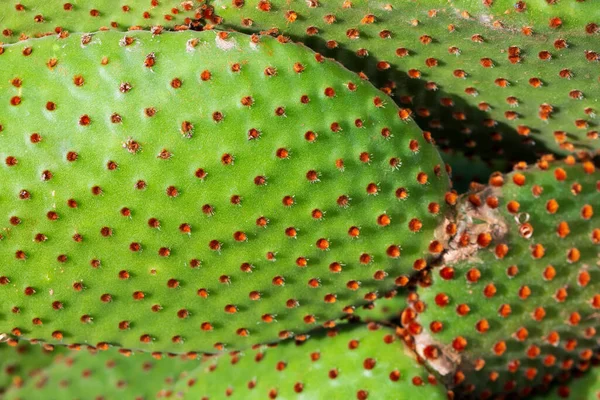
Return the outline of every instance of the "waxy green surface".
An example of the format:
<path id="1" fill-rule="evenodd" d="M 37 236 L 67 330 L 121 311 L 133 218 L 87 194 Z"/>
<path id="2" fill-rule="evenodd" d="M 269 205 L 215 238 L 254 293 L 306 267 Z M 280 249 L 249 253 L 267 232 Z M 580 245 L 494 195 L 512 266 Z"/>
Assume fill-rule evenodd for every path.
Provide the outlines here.
<path id="1" fill-rule="evenodd" d="M 31 399 L 50 400 L 61 400 L 84 399 L 95 400 L 99 399 L 110 400 L 146 400 L 155 399 L 161 390 L 174 384 L 178 379 L 182 379 L 201 362 L 199 359 L 182 356 L 165 355 L 158 360 L 145 353 L 119 354 L 116 348 L 105 351 L 83 349 L 54 355 L 51 363 L 20 385 L 11 387 L 2 399 L 9 400 L 27 400 Z"/>
<path id="2" fill-rule="evenodd" d="M 567 370 L 589 362 L 600 341 L 598 334 L 598 310 L 600 306 L 600 216 L 598 209 L 600 194 L 600 174 L 591 162 L 572 165 L 542 162 L 537 166 L 505 176 L 503 186 L 489 188 L 464 199 L 458 225 L 473 222 L 465 242 L 478 248 L 479 233 L 490 233 L 492 241 L 486 245 L 480 245 L 477 253 L 455 261 L 468 248 L 461 245 L 462 231 L 445 260 L 445 264 L 432 272 L 432 285 L 419 290 L 419 305 L 413 304 L 420 313 L 409 329 L 414 333 L 422 329 L 416 336 L 418 352 L 443 374 L 452 388 L 469 391 L 474 398 L 513 392 L 526 396 L 535 386 L 547 384 Z M 454 365 L 439 366 L 444 351 Z"/>
<path id="3" fill-rule="evenodd" d="M 352 70 L 364 73 L 376 86 L 393 95 L 396 102 L 412 110 L 420 127 L 431 132 L 441 147 L 456 153 L 458 160 L 473 156 L 481 157 L 485 161 L 535 161 L 538 154 L 549 153 L 566 154 L 575 150 L 597 151 L 600 147 L 597 118 L 600 87 L 598 26 L 600 10 L 595 2 L 560 1 L 550 6 L 545 0 L 529 1 L 349 1 L 217 0 L 210 3 L 223 28 L 251 32 L 266 32 L 287 36 L 339 61 Z"/>
<path id="4" fill-rule="evenodd" d="M 201 365 L 189 373 L 187 378 L 180 380 L 172 391 L 173 398 L 194 399 L 263 399 L 267 398 L 288 399 L 392 399 L 405 400 L 419 398 L 438 400 L 447 400 L 447 391 L 413 356 L 392 329 L 372 325 L 342 326 L 334 330 L 313 332 L 305 342 L 297 343 L 289 341 L 270 348 L 264 347 L 238 354 L 220 356 Z"/>
<path id="5" fill-rule="evenodd" d="M 0 244 L 0 331 L 56 343 L 112 344 L 134 349 L 175 352 L 232 350 L 289 337 L 341 316 L 394 287 L 397 278 L 412 275 L 414 261 L 429 259 L 429 243 L 445 209 L 444 197 L 449 181 L 441 158 L 426 136 L 386 96 L 335 62 L 322 59 L 303 46 L 239 34 L 179 32 L 162 34 L 105 32 L 62 39 L 50 37 L 4 47 L 0 95 L 0 219 L 3 228 Z"/>
<path id="6" fill-rule="evenodd" d="M 64 33 L 92 32 L 102 30 L 127 31 L 129 30 L 152 29 L 176 30 L 197 29 L 201 27 L 199 19 L 206 15 L 206 7 L 203 1 L 193 0 L 182 1 L 172 0 L 88 0 L 63 1 L 11 0 L 0 3 L 0 42 L 11 43 L 28 39 Z"/>

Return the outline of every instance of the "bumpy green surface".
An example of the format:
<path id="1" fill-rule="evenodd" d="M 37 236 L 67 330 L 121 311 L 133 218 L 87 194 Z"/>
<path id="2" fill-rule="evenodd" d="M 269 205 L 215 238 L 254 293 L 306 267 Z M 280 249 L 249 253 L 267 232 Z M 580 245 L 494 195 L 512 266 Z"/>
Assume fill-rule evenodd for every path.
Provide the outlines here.
<path id="1" fill-rule="evenodd" d="M 556 385 L 548 392 L 533 398 L 533 400 L 562 400 L 566 399 L 577 400 L 597 400 L 600 396 L 600 368 L 596 366 L 584 373 L 578 373 L 566 384 Z"/>
<path id="2" fill-rule="evenodd" d="M 0 398 L 10 386 L 21 386 L 38 373 L 40 369 L 51 363 L 54 356 L 59 353 L 63 353 L 64 349 L 60 347 L 51 351 L 45 350 L 42 346 L 32 344 L 24 341 L 12 346 L 5 343 L 0 343 Z"/>
<path id="3" fill-rule="evenodd" d="M 176 352 L 230 350 L 289 337 L 335 318 L 395 287 L 396 278 L 412 274 L 414 261 L 428 258 L 432 233 L 443 216 L 448 179 L 441 158 L 413 122 L 403 119 L 391 100 L 335 62 L 322 60 L 303 46 L 281 43 L 269 37 L 260 39 L 238 34 L 180 32 L 163 34 L 103 32 L 88 38 L 72 34 L 68 39 L 46 38 L 7 46 L 1 56 L 0 125 L 0 219 L 3 228 L 0 244 L 0 331 L 61 343 L 108 343 L 147 350 Z M 151 54 L 155 65 L 146 66 Z"/>
<path id="4" fill-rule="evenodd" d="M 446 377 L 450 385 L 472 393 L 473 398 L 487 398 L 492 394 L 507 392 L 526 394 L 534 387 L 550 381 L 562 372 L 589 360 L 598 344 L 598 310 L 600 306 L 600 276 L 598 254 L 600 250 L 600 174 L 591 162 L 573 165 L 557 163 L 548 165 L 543 162 L 538 166 L 506 176 L 504 186 L 485 190 L 464 201 L 459 227 L 473 219 L 466 242 L 475 243 L 481 233 L 491 233 L 493 241 L 468 257 L 468 247 L 460 247 L 460 232 L 452 246 L 457 250 L 446 254 L 445 265 L 432 272 L 433 285 L 420 291 L 420 302 L 412 305 L 420 313 L 409 329 L 416 337 L 419 352 Z M 457 364 L 456 371 L 443 365 L 444 353 Z M 467 258 L 460 261 L 454 261 L 463 252 Z M 507 245 L 508 252 L 502 250 L 501 244 Z M 494 201 L 499 205 L 493 211 Z M 480 201 L 482 205 L 472 209 Z"/>
<path id="5" fill-rule="evenodd" d="M 498 26 L 498 24 L 511 29 L 521 29 L 525 27 L 531 27 L 538 33 L 549 33 L 556 29 L 569 30 L 577 30 L 592 22 L 598 23 L 600 19 L 600 10 L 594 0 L 575 0 L 571 1 L 543 0 L 527 0 L 523 1 L 511 0 L 450 0 L 449 3 L 459 10 L 468 10 L 475 17 L 489 21 L 490 26 Z M 551 26 L 549 20 L 553 18 L 560 18 L 561 24 L 559 28 Z M 420 2 L 437 5 L 433 0 Z"/>
<path id="6" fill-rule="evenodd" d="M 600 149 L 596 116 L 600 77 L 597 54 L 600 50 L 598 36 L 588 23 L 600 23 L 596 2 L 559 1 L 555 6 L 540 6 L 545 0 L 525 2 L 528 6 L 523 13 L 516 12 L 515 1 L 495 1 L 491 8 L 483 6 L 481 0 L 444 2 L 436 1 L 312 1 L 216 0 L 211 2 L 224 27 L 249 32 L 268 31 L 283 34 L 300 41 L 327 56 L 334 57 L 352 70 L 365 73 L 375 85 L 393 94 L 398 104 L 412 109 L 420 126 L 431 131 L 440 146 L 468 155 L 476 155 L 485 160 L 496 159 L 534 161 L 536 153 L 554 152 L 563 154 L 574 149 Z M 555 12 L 565 21 L 562 27 L 550 29 L 547 22 Z M 531 36 L 522 33 L 520 23 L 534 27 Z M 564 39 L 568 47 L 561 49 L 559 39 Z M 499 20 L 507 22 L 500 29 Z"/>
<path id="7" fill-rule="evenodd" d="M 194 371 L 190 372 L 187 379 L 181 379 L 173 391 L 173 398 L 194 399 L 330 399 L 422 399 L 442 400 L 447 398 L 446 389 L 418 363 L 392 329 L 380 327 L 359 325 L 354 327 L 344 326 L 335 331 L 314 332 L 307 341 L 298 343 L 287 342 L 271 348 L 263 347 L 239 354 L 225 355 L 203 364 Z"/>
<path id="8" fill-rule="evenodd" d="M 358 318 L 362 321 L 390 322 L 397 323 L 401 312 L 405 306 L 406 302 L 405 300 L 407 292 L 402 289 L 389 291 L 373 302 L 365 305 L 356 309 L 353 316 Z"/>
<path id="9" fill-rule="evenodd" d="M 101 30 L 115 30 L 122 31 L 134 29 L 147 29 L 160 26 L 166 29 L 173 29 L 182 30 L 199 27 L 196 20 L 204 16 L 206 12 L 202 1 L 194 0 L 183 1 L 177 0 L 92 0 L 61 1 L 57 0 L 48 1 L 26 0 L 16 1 L 3 1 L 0 5 L 0 42 L 11 43 L 24 39 L 57 34 L 63 32 L 91 32 Z"/>
<path id="10" fill-rule="evenodd" d="M 484 161 L 477 155 L 466 157 L 464 153 L 450 151 L 441 153 L 443 159 L 446 164 L 451 166 L 451 174 L 452 188 L 459 193 L 466 193 L 469 189 L 472 182 L 486 184 L 491 174 L 497 171 L 507 171 L 510 167 L 510 163 L 502 159 L 495 159 Z"/>
<path id="11" fill-rule="evenodd" d="M 145 353 L 122 355 L 114 348 L 109 350 L 91 352 L 86 349 L 56 356 L 53 362 L 20 387 L 11 387 L 4 396 L 4 400 L 27 400 L 34 399 L 71 400 L 75 399 L 84 400 L 146 400 L 155 399 L 157 394 L 163 387 L 171 385 L 178 379 L 186 376 L 187 371 L 192 370 L 199 364 L 201 360 L 179 356 L 164 356 L 158 360 Z"/>

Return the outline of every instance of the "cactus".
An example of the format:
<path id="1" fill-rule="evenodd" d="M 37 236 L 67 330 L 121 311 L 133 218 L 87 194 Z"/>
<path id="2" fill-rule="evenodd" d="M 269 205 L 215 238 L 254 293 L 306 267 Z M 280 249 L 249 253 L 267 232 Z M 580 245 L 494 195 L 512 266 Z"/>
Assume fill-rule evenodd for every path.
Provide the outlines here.
<path id="1" fill-rule="evenodd" d="M 72 2 L 24 0 L 0 5 L 0 13 L 2 17 L 0 24 L 0 42 L 12 43 L 20 40 L 58 34 L 65 35 L 71 32 L 92 32 L 102 30 L 115 30 L 119 31 L 149 29 L 156 31 L 164 29 L 180 30 L 195 29 L 202 29 L 200 18 L 210 17 L 210 11 L 201 1 L 195 0 L 182 1 L 172 0 L 129 0 L 125 2 L 117 2 L 109 0 L 80 0 Z"/>
<path id="2" fill-rule="evenodd" d="M 600 241 L 600 215 L 596 210 L 600 193 L 600 180 L 593 163 L 588 161 L 580 164 L 551 163 L 541 160 L 536 167 L 515 172 L 505 177 L 497 174 L 491 178 L 489 187 L 465 197 L 459 206 L 456 222 L 458 230 L 441 262 L 442 266 L 432 272 L 429 286 L 418 291 L 418 299 L 413 298 L 402 319 L 415 339 L 417 351 L 445 380 L 448 385 L 458 391 L 471 393 L 473 398 L 486 399 L 501 393 L 516 393 L 526 397 L 534 387 L 547 385 L 564 370 L 588 365 L 598 342 L 598 309 L 600 305 L 600 292 L 597 266 Z"/>
<path id="3" fill-rule="evenodd" d="M 585 33 L 591 35 L 597 32 L 597 26 L 592 25 L 600 19 L 600 11 L 594 1 L 576 0 L 576 2 L 564 2 L 553 0 L 530 0 L 524 1 L 502 0 L 450 0 L 449 4 L 465 15 L 463 11 L 468 10 L 471 16 L 496 29 L 503 29 L 518 30 L 525 34 L 531 30 L 535 33 L 544 34 L 550 34 L 557 31 L 562 32 L 567 31 L 583 34 L 582 29 L 578 32 L 576 30 L 585 27 Z M 436 5 L 430 0 L 424 3 Z"/>
<path id="4" fill-rule="evenodd" d="M 480 156 L 475 155 L 466 157 L 464 153 L 452 151 L 447 152 L 441 152 L 442 157 L 446 165 L 450 166 L 450 173 L 452 184 L 452 188 L 459 193 L 465 193 L 469 190 L 471 183 L 485 183 L 493 172 L 498 171 L 506 171 L 510 169 L 510 163 L 505 160 L 498 159 L 494 159 L 486 161 L 482 160 Z"/>
<path id="5" fill-rule="evenodd" d="M 485 161 L 535 161 L 536 155 L 551 152 L 563 155 L 575 150 L 599 150 L 600 142 L 595 116 L 597 112 L 596 94 L 600 88 L 598 69 L 600 49 L 597 38 L 599 9 L 594 2 L 555 1 L 461 0 L 445 2 L 435 1 L 394 1 L 374 3 L 364 0 L 307 1 L 301 0 L 215 0 L 211 3 L 221 27 L 249 32 L 263 31 L 283 35 L 302 42 L 325 55 L 333 57 L 352 70 L 366 74 L 376 85 L 394 96 L 398 103 L 413 110 L 417 121 L 422 128 L 431 131 L 438 144 L 452 153 L 480 156 Z"/>
<path id="6" fill-rule="evenodd" d="M 21 387 L 32 376 L 36 375 L 42 368 L 51 363 L 54 354 L 64 351 L 62 348 L 58 348 L 55 353 L 49 348 L 45 348 L 39 345 L 31 344 L 27 342 L 22 342 L 10 341 L 10 344 L 4 343 L 0 343 L 0 399 L 9 387 Z"/>
<path id="7" fill-rule="evenodd" d="M 361 307 L 356 308 L 352 316 L 353 319 L 357 319 L 361 321 L 371 322 L 388 323 L 392 322 L 396 323 L 404 306 L 407 293 L 403 288 L 398 288 L 385 293 L 376 300 L 374 302 L 366 304 Z"/>
<path id="8" fill-rule="evenodd" d="M 399 336 L 391 329 L 371 324 L 353 327 L 347 325 L 331 330 L 314 332 L 308 340 L 296 343 L 289 341 L 271 347 L 260 347 L 249 352 L 223 355 L 201 365 L 189 373 L 187 379 L 181 379 L 171 392 L 185 399 L 216 399 L 221 398 L 248 399 L 304 398 L 315 399 L 384 399 L 391 398 L 404 400 L 414 398 L 446 400 L 447 390 L 410 355 Z"/>
<path id="9" fill-rule="evenodd" d="M 600 369 L 597 365 L 598 357 L 596 353 L 595 358 L 596 366 L 583 374 L 581 371 L 576 371 L 572 374 L 566 373 L 566 378 L 572 378 L 572 381 L 567 380 L 561 384 L 553 386 L 550 391 L 541 395 L 534 397 L 533 400 L 589 400 L 597 400 L 600 396 L 600 381 L 599 377 Z"/>
<path id="10" fill-rule="evenodd" d="M 59 38 L 47 37 L 5 46 L 0 81 L 9 86 L 0 95 L 0 161 L 2 239 L 0 245 L 1 332 L 58 344 L 118 345 L 131 349 L 176 352 L 233 350 L 290 337 L 348 313 L 400 284 L 442 250 L 431 237 L 445 214 L 448 179 L 444 165 L 430 141 L 390 99 L 352 73 L 298 45 L 280 43 L 272 38 L 219 32 L 135 33 L 104 32 Z"/>
<path id="11" fill-rule="evenodd" d="M 5 394 L 3 400 L 47 399 L 59 400 L 84 399 L 152 399 L 164 387 L 174 384 L 178 379 L 185 376 L 187 370 L 192 370 L 200 361 L 194 357 L 167 355 L 157 359 L 146 353 L 120 352 L 115 349 L 105 351 L 89 348 L 55 355 L 52 363 L 21 385 L 11 387 Z"/>
<path id="12" fill-rule="evenodd" d="M 32 2 L 1 4 L 0 10 L 0 122 L 0 338 L 11 346 L 0 344 L 0 395 L 3 399 L 144 398 L 218 399 L 223 398 L 446 399 L 453 400 L 595 398 L 599 355 L 600 175 L 594 153 L 600 154 L 597 115 L 600 7 L 588 0 L 433 0 L 377 2 L 365 0 L 163 0 Z"/>

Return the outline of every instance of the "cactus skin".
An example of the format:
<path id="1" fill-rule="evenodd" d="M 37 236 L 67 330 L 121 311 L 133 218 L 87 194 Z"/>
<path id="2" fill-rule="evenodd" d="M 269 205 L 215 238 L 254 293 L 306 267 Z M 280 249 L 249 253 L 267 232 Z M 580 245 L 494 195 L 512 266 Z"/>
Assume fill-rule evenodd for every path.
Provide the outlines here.
<path id="1" fill-rule="evenodd" d="M 193 370 L 201 361 L 194 357 L 166 355 L 157 360 L 145 352 L 120 354 L 115 348 L 105 351 L 89 348 L 54 355 L 51 363 L 19 387 L 12 386 L 2 399 L 11 400 L 47 399 L 58 400 L 86 399 L 93 400 L 97 399 L 114 400 L 120 399 L 129 400 L 142 400 L 156 398 L 156 394 L 165 386 L 173 385 L 179 378 L 186 376 L 188 370 Z"/>
<path id="2" fill-rule="evenodd" d="M 114 0 L 78 0 L 73 2 L 24 0 L 19 2 L 8 1 L 0 6 L 0 13 L 2 17 L 0 24 L 0 42 L 11 43 L 32 38 L 69 32 L 92 32 L 100 30 L 115 30 L 119 31 L 162 28 L 177 30 L 197 29 L 202 28 L 198 20 L 209 15 L 208 8 L 196 0 L 191 1 L 157 0 L 131 0 L 114 2 Z"/>
<path id="3" fill-rule="evenodd" d="M 222 398 L 243 399 L 327 399 L 384 399 L 391 398 L 401 400 L 425 398 L 435 400 L 446 400 L 447 390 L 415 360 L 393 329 L 370 324 L 354 326 L 344 325 L 332 330 L 315 332 L 304 342 L 285 342 L 272 347 L 265 346 L 245 352 L 216 357 L 189 373 L 188 379 L 180 379 L 172 392 L 184 399 L 218 399 Z"/>
<path id="4" fill-rule="evenodd" d="M 573 379 L 559 385 L 555 385 L 546 393 L 532 398 L 532 400 L 597 400 L 600 396 L 600 368 L 598 368 L 598 355 L 596 352 L 594 362 L 595 366 L 584 372 L 576 370 L 573 374 L 566 372 L 566 378 Z"/>
<path id="5" fill-rule="evenodd" d="M 51 342 L 119 345 L 131 349 L 175 352 L 232 350 L 286 338 L 337 318 L 402 283 L 440 248 L 429 244 L 447 206 L 444 200 L 449 180 L 439 154 L 423 133 L 384 95 L 335 62 L 322 59 L 303 46 L 239 34 L 181 32 L 164 34 L 103 32 L 90 36 L 72 35 L 66 39 L 48 37 L 7 46 L 2 57 L 0 108 L 2 130 L 0 138 L 0 204 L 3 238 L 0 242 L 0 331 Z M 149 55 L 154 54 L 153 67 L 147 67 Z"/>
<path id="6" fill-rule="evenodd" d="M 20 342 L 10 340 L 10 344 L 4 343 L 0 343 L 0 399 L 9 387 L 20 387 L 39 372 L 42 368 L 51 363 L 54 356 L 65 351 L 62 347 L 56 349 L 48 348 L 24 341 Z"/>
<path id="7" fill-rule="evenodd" d="M 466 193 L 473 183 L 486 183 L 492 173 L 498 171 L 508 171 L 511 167 L 511 163 L 506 160 L 500 159 L 494 159 L 486 161 L 482 160 L 479 156 L 475 155 L 466 157 L 464 153 L 452 151 L 446 151 L 441 153 L 442 158 L 447 165 L 451 166 L 451 174 L 452 188 L 459 193 Z"/>
<path id="8" fill-rule="evenodd" d="M 217 0 L 211 2 L 221 27 L 250 32 L 268 31 L 285 35 L 302 42 L 328 57 L 333 57 L 352 70 L 365 73 L 375 85 L 390 93 L 401 106 L 413 108 L 417 122 L 424 130 L 430 130 L 440 147 L 468 156 L 478 155 L 485 161 L 496 159 L 534 162 L 537 154 L 565 154 L 575 150 L 598 150 L 600 145 L 596 118 L 597 97 L 600 87 L 596 52 L 600 53 L 597 37 L 588 23 L 599 22 L 596 2 L 561 1 L 557 6 L 538 7 L 544 0 L 529 2 L 525 12 L 504 14 L 511 1 L 495 1 L 491 8 L 482 6 L 481 0 L 444 2 L 436 1 L 392 1 L 377 3 L 363 1 L 245 0 Z M 563 26 L 557 29 L 547 28 L 554 9 L 562 17 Z M 530 37 L 510 26 L 528 21 L 534 30 Z M 506 20 L 505 29 L 497 28 L 498 22 Z M 563 48 L 559 39 L 565 39 L 568 47 Z M 490 13 L 497 19 L 487 23 Z"/>
<path id="9" fill-rule="evenodd" d="M 405 305 L 406 292 L 400 288 L 399 290 L 393 290 L 386 293 L 381 296 L 375 301 L 357 308 L 352 317 L 357 318 L 361 321 L 387 323 L 398 319 Z"/>
<path id="10" fill-rule="evenodd" d="M 530 0 L 523 1 L 509 0 L 449 0 L 450 4 L 459 10 L 468 10 L 473 18 L 489 21 L 489 27 L 523 30 L 530 27 L 534 32 L 541 34 L 548 34 L 556 32 L 557 30 L 570 32 L 579 30 L 588 24 L 600 21 L 600 11 L 594 1 L 586 0 L 577 0 L 573 2 L 566 1 Z M 597 27 L 590 26 L 586 28 L 589 33 L 597 33 Z M 436 5 L 430 0 L 423 3 Z"/>
<path id="11" fill-rule="evenodd" d="M 474 399 L 487 399 L 494 395 L 512 393 L 527 396 L 533 388 L 546 385 L 567 369 L 587 367 L 598 343 L 598 310 L 600 306 L 600 278 L 597 267 L 600 241 L 600 215 L 597 209 L 600 197 L 600 175 L 591 161 L 571 165 L 571 159 L 565 163 L 550 163 L 541 160 L 537 166 L 504 177 L 497 175 L 490 179 L 491 187 L 467 196 L 459 207 L 458 226 L 467 226 L 468 239 L 460 230 L 444 257 L 442 266 L 432 272 L 431 285 L 422 289 L 401 318 L 415 338 L 417 351 L 434 367 L 457 392 L 465 392 Z"/>

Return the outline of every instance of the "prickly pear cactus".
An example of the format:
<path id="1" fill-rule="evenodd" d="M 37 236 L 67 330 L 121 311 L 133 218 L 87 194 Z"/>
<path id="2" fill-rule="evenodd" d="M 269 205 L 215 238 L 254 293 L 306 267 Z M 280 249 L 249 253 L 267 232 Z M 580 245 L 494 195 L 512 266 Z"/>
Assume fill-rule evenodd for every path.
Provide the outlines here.
<path id="1" fill-rule="evenodd" d="M 79 0 L 70 2 L 54 1 L 21 0 L 21 1 L 7 1 L 0 5 L 0 13 L 3 17 L 0 21 L 0 42 L 11 43 L 21 40 L 56 34 L 65 35 L 69 32 L 92 32 L 102 30 L 113 30 L 122 31 L 147 29 L 151 28 L 155 31 L 166 29 L 178 30 L 197 29 L 202 28 L 199 19 L 209 17 L 211 13 L 203 1 L 193 0 L 186 1 L 168 0 L 131 0 L 123 1 L 101 0 Z"/>
<path id="2" fill-rule="evenodd" d="M 563 400 L 567 399 L 574 400 L 597 400 L 600 396 L 600 376 L 599 378 L 600 368 L 596 365 L 587 371 L 576 371 L 572 374 L 566 373 L 567 377 L 572 379 L 552 387 L 550 391 L 538 396 L 532 398 L 534 400 Z M 596 363 L 597 365 L 598 357 L 596 353 Z"/>
<path id="3" fill-rule="evenodd" d="M 598 253 L 600 249 L 600 214 L 597 209 L 600 197 L 600 174 L 591 161 L 575 164 L 540 161 L 537 166 L 515 172 L 507 176 L 494 175 L 488 188 L 465 197 L 459 208 L 457 220 L 458 231 L 448 246 L 450 250 L 443 256 L 443 265 L 432 271 L 431 285 L 421 290 L 402 317 L 408 329 L 415 337 L 417 351 L 457 391 L 469 393 L 473 398 L 486 399 L 495 395 L 512 393 L 527 396 L 534 387 L 546 385 L 563 372 L 589 363 L 599 342 L 598 329 L 598 310 L 600 306 L 600 277 L 598 273 Z"/>
<path id="4" fill-rule="evenodd" d="M 38 373 L 40 369 L 51 363 L 54 356 L 65 351 L 60 347 L 54 351 L 54 349 L 46 349 L 40 345 L 30 344 L 27 342 L 15 342 L 11 341 L 9 344 L 5 342 L 0 344 L 0 399 L 9 387 L 21 387 L 26 382 Z"/>
<path id="5" fill-rule="evenodd" d="M 533 33 L 546 34 L 558 31 L 577 33 L 576 29 L 585 28 L 587 34 L 591 35 L 598 32 L 598 26 L 594 23 L 600 21 L 600 11 L 594 1 L 586 0 L 565 1 L 549 0 L 527 0 L 523 1 L 511 0 L 449 0 L 448 5 L 454 7 L 457 11 L 462 12 L 462 17 L 468 17 L 464 13 L 467 9 L 470 16 L 480 20 L 491 28 L 519 30 L 526 35 L 530 29 Z M 437 5 L 433 0 L 426 0 L 422 4 Z"/>
<path id="6" fill-rule="evenodd" d="M 406 290 L 399 289 L 395 289 L 381 295 L 378 299 L 371 303 L 366 304 L 356 309 L 352 316 L 353 318 L 357 318 L 361 321 L 371 322 L 372 321 L 386 323 L 393 321 L 396 322 L 405 306 L 405 299 L 407 294 Z"/>
<path id="7" fill-rule="evenodd" d="M 435 400 L 446 400 L 447 390 L 415 360 L 393 329 L 372 325 L 343 326 L 338 329 L 314 332 L 307 341 L 294 343 L 290 341 L 274 346 L 260 347 L 248 352 L 220 356 L 203 364 L 189 374 L 187 379 L 181 379 L 171 391 L 174 396 L 186 399 L 218 399 L 222 398 L 243 399 L 294 399 L 298 398 L 321 399 L 356 399 L 360 400 L 393 398 L 401 400 L 425 398 Z"/>
<path id="8" fill-rule="evenodd" d="M 46 399 L 60 400 L 83 399 L 153 399 L 163 386 L 173 385 L 177 379 L 185 377 L 188 370 L 193 370 L 201 361 L 193 357 L 168 355 L 155 359 L 149 354 L 128 352 L 121 354 L 115 349 L 104 351 L 83 348 L 79 351 L 71 351 L 67 353 L 56 355 L 52 363 L 21 385 L 11 387 L 2 399 L 9 400 Z"/>
<path id="9" fill-rule="evenodd" d="M 469 189 L 472 182 L 486 184 L 492 172 L 501 171 L 506 171 L 510 169 L 510 164 L 508 161 L 499 159 L 484 160 L 477 155 L 467 156 L 464 153 L 452 151 L 440 152 L 444 161 L 447 165 L 451 166 L 450 171 L 451 180 L 453 189 L 460 193 L 466 193 Z"/>
<path id="10" fill-rule="evenodd" d="M 536 154 L 552 152 L 563 154 L 576 150 L 596 150 L 600 148 L 597 118 L 597 94 L 600 89 L 598 25 L 600 21 L 600 9 L 594 1 L 447 1 L 391 1 L 377 2 L 361 0 L 308 1 L 300 0 L 215 0 L 211 3 L 222 27 L 249 32 L 265 31 L 299 40 L 327 56 L 334 57 L 352 70 L 363 73 L 404 107 L 411 108 L 421 128 L 431 131 L 438 144 L 454 153 L 480 156 L 486 161 L 494 158 L 507 161 L 536 160 Z"/>
<path id="11" fill-rule="evenodd" d="M 433 232 L 444 217 L 448 175 L 428 135 L 421 132 L 403 109 L 358 76 L 296 44 L 282 44 L 273 38 L 213 32 L 127 33 L 106 32 L 57 38 L 50 37 L 5 46 L 2 60 L 0 106 L 0 219 L 2 226 L 0 245 L 0 332 L 57 343 L 84 343 L 173 352 L 233 350 L 293 336 L 348 313 L 398 285 L 404 285 L 411 274 L 444 249 L 433 238 Z"/>

